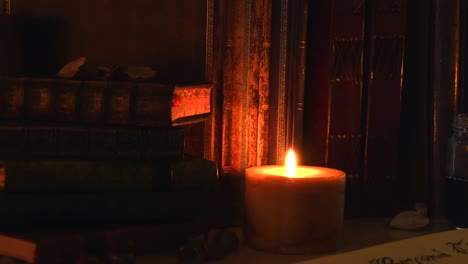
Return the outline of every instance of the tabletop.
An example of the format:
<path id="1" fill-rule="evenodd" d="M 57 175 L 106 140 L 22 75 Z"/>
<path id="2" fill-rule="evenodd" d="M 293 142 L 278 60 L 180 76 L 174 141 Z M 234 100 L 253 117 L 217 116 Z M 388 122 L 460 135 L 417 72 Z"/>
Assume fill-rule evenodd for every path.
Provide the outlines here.
<path id="1" fill-rule="evenodd" d="M 226 255 L 223 259 L 209 262 L 215 264 L 233 264 L 242 263 L 271 264 L 291 264 L 300 261 L 327 255 L 351 251 L 385 243 L 437 232 L 449 230 L 452 227 L 443 219 L 433 220 L 428 228 L 417 231 L 410 231 L 393 229 L 388 227 L 389 219 L 385 218 L 364 218 L 356 219 L 346 220 L 344 226 L 343 243 L 339 250 L 325 254 L 287 255 L 260 251 L 250 248 L 242 240 L 238 250 L 230 254 Z M 166 252 L 151 256 L 141 256 L 137 257 L 137 264 L 144 264 L 163 263 L 168 264 L 177 263 L 177 257 L 175 252 Z"/>

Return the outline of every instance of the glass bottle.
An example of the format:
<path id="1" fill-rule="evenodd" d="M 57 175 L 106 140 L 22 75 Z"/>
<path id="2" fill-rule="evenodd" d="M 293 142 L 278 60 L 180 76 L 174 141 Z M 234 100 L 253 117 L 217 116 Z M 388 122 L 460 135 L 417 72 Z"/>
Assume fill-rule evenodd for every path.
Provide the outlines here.
<path id="1" fill-rule="evenodd" d="M 468 113 L 461 113 L 456 115 L 453 122 L 453 132 L 452 136 L 449 140 L 448 147 L 448 158 L 446 182 L 446 198 L 447 218 L 450 223 L 459 228 L 468 228 Z"/>

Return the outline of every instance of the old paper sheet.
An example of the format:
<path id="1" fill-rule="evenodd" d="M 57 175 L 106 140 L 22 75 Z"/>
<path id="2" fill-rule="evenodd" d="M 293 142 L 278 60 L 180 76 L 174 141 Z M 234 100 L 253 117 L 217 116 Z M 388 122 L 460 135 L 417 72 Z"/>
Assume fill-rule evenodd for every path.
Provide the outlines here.
<path id="1" fill-rule="evenodd" d="M 414 238 L 384 244 L 346 253 L 298 262 L 297 264 L 333 264 L 337 263 L 368 264 L 423 264 L 427 263 L 442 264 L 468 264 L 468 229 L 463 230 L 458 230 L 446 231 Z"/>

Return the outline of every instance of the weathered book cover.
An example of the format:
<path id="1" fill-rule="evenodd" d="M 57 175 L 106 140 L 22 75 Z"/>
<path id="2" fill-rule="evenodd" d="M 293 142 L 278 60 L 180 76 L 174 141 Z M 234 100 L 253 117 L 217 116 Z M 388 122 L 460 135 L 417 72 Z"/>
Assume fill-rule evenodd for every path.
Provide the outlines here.
<path id="1" fill-rule="evenodd" d="M 268 158 L 268 114 L 270 106 L 269 97 L 269 88 L 270 76 L 269 67 L 271 39 L 271 1 L 256 0 L 252 1 L 226 1 L 226 43 L 224 61 L 222 136 L 222 159 L 221 164 L 223 171 L 223 184 L 226 201 L 223 205 L 230 210 L 225 210 L 226 215 L 233 215 L 235 224 L 239 224 L 241 218 L 242 200 L 243 171 L 247 167 L 266 163 Z"/>
<path id="2" fill-rule="evenodd" d="M 6 158 L 1 161 L 0 174 L 0 188 L 7 193 L 45 193 L 101 192 L 162 191 L 189 191 L 214 190 L 218 179 L 218 172 L 216 164 L 212 161 L 201 158 L 187 157 L 180 159 L 134 160 L 94 160 L 46 159 L 18 159 Z"/>
<path id="3" fill-rule="evenodd" d="M 86 126 L 54 124 L 39 124 L 13 123 L 3 122 L 0 126 L 0 155 L 4 157 L 39 157 L 62 158 L 158 158 L 181 157 L 184 152 L 184 147 L 186 139 L 184 129 L 177 127 L 158 128 L 144 127 L 104 126 L 92 125 Z"/>
<path id="4" fill-rule="evenodd" d="M 47 263 L 65 264 L 76 263 L 77 259 L 86 255 L 103 257 L 124 254 L 144 255 L 157 253 L 161 251 L 175 249 L 187 241 L 192 236 L 208 232 L 209 224 L 205 217 L 188 221 L 170 223 L 114 226 L 110 225 L 90 227 L 59 228 L 61 227 L 36 229 L 32 228 L 0 231 L 0 255 L 36 264 Z"/>
<path id="5" fill-rule="evenodd" d="M 49 121 L 90 124 L 127 125 L 160 127 L 174 126 L 207 120 L 211 112 L 211 84 L 189 85 L 182 85 L 151 83 L 88 81 L 39 78 L 22 78 L 2 77 L 0 81 L 0 110 L 0 119 L 28 121 Z"/>

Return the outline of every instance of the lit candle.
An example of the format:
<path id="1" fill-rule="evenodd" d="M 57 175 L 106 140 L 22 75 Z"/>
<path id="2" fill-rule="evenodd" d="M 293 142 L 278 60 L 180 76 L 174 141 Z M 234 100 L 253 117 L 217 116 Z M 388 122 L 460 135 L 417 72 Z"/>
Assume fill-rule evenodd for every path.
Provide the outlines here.
<path id="1" fill-rule="evenodd" d="M 254 248 L 284 253 L 296 253 L 319 252 L 334 250 L 339 246 L 343 223 L 344 200 L 345 190 L 345 172 L 338 170 L 324 167 L 304 166 L 296 166 L 295 154 L 291 149 L 287 156 L 285 166 L 272 165 L 246 168 L 245 195 L 245 223 L 244 230 L 247 241 Z"/>

